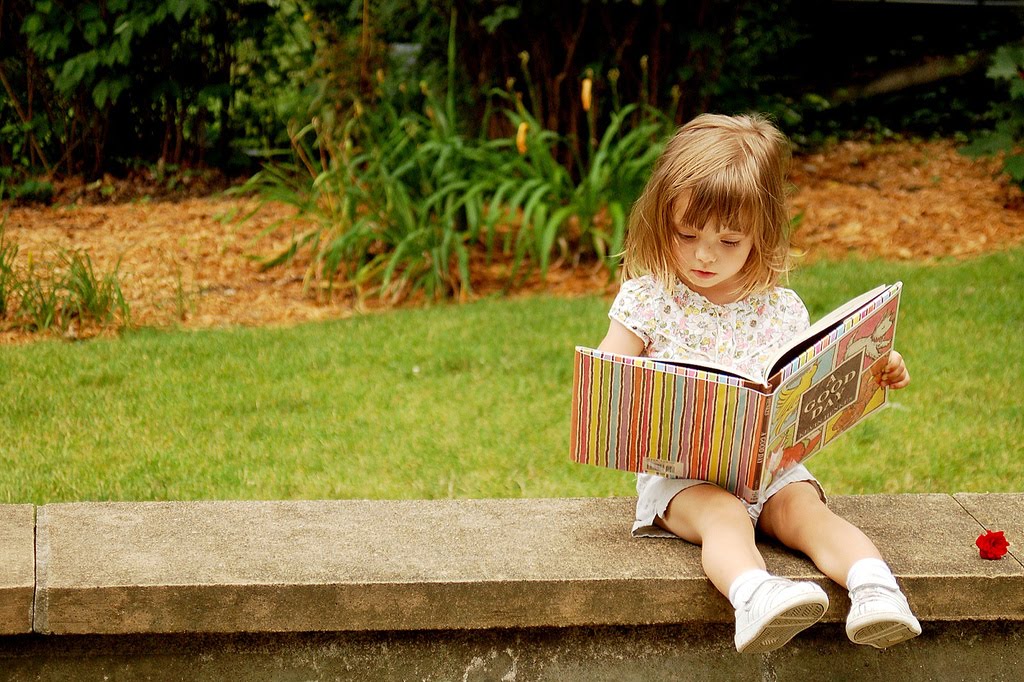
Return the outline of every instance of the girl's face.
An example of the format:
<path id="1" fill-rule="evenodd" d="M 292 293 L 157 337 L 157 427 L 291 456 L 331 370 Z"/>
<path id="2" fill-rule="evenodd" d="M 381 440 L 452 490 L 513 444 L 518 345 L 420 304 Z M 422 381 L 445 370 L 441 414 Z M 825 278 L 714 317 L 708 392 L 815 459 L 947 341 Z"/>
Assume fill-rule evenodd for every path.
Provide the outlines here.
<path id="1" fill-rule="evenodd" d="M 685 195 L 676 200 L 673 213 L 673 228 L 675 232 L 675 255 L 679 270 L 678 275 L 691 289 L 717 304 L 732 303 L 740 298 L 740 273 L 746 263 L 753 244 L 752 236 L 727 227 L 715 224 L 711 221 L 702 226 L 685 225 L 682 219 L 688 204 Z"/>

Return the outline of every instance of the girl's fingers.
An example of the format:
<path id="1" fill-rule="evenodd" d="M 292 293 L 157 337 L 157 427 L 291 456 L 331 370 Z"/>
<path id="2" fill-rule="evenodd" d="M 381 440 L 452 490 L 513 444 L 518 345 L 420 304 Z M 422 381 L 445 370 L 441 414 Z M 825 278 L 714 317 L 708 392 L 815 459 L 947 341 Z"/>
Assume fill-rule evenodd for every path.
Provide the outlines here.
<path id="1" fill-rule="evenodd" d="M 903 359 L 900 353 L 896 351 L 893 351 L 889 354 L 886 368 L 886 372 L 893 372 L 901 367 L 905 367 Z"/>
<path id="2" fill-rule="evenodd" d="M 903 366 L 894 371 L 886 370 L 882 375 L 880 384 L 896 389 L 902 388 L 909 384 L 910 380 L 909 374 Z"/>
<path id="3" fill-rule="evenodd" d="M 895 389 L 903 388 L 910 383 L 910 376 L 902 357 L 898 352 L 892 351 L 889 356 L 887 364 L 881 375 L 879 383 L 884 386 Z"/>
<path id="4" fill-rule="evenodd" d="M 895 389 L 899 389 L 904 387 L 909 384 L 909 377 L 905 375 L 902 378 L 889 384 L 889 388 Z"/>

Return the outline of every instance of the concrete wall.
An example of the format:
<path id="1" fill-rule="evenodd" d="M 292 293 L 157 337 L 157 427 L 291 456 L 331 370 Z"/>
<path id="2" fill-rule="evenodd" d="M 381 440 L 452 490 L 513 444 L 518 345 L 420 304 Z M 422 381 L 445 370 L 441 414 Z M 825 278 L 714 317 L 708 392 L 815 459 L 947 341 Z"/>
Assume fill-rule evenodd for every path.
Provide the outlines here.
<path id="1" fill-rule="evenodd" d="M 889 561 L 926 630 L 920 638 L 885 651 L 854 646 L 841 629 L 849 603 L 845 593 L 802 559 L 770 544 L 764 550 L 770 571 L 819 581 L 833 603 L 824 620 L 779 651 L 764 656 L 740 656 L 732 649 L 731 608 L 701 574 L 698 548 L 679 541 L 629 538 L 633 499 L 411 501 L 120 503 L 0 507 L 0 679 L 428 679 L 432 680 L 825 679 L 1019 679 L 1024 665 L 1024 574 L 1020 543 L 1024 535 L 1024 494 L 836 497 L 830 505 L 871 535 Z M 973 542 L 984 527 L 1006 530 L 1012 552 L 999 561 L 981 561 Z"/>

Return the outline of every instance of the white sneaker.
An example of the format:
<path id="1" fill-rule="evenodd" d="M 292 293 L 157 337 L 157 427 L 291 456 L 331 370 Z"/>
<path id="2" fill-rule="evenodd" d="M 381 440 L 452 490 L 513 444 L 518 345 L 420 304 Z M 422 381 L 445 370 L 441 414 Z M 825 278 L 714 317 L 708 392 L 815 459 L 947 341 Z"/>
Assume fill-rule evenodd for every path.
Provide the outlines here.
<path id="1" fill-rule="evenodd" d="M 765 580 L 744 603 L 736 609 L 736 626 L 735 643 L 737 651 L 744 653 L 765 653 L 781 647 L 801 631 L 816 623 L 824 614 L 828 607 L 829 601 L 825 592 L 816 584 L 808 582 L 796 582 L 783 578 L 772 577 Z"/>
<path id="2" fill-rule="evenodd" d="M 913 614 L 904 595 L 897 589 L 877 584 L 865 584 L 850 592 L 851 606 L 846 625 L 846 631 L 851 641 L 858 644 L 870 645 L 880 649 L 896 644 L 920 635 L 922 631 L 919 622 Z"/>

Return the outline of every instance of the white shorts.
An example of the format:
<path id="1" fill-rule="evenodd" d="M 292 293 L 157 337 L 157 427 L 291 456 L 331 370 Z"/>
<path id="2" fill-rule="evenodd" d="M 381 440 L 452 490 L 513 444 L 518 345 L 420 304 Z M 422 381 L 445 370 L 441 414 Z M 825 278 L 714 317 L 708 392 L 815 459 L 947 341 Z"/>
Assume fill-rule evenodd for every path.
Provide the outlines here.
<path id="1" fill-rule="evenodd" d="M 694 479 L 675 479 L 640 473 L 637 478 L 637 491 L 638 495 L 635 522 L 632 529 L 633 537 L 659 537 L 676 538 L 674 534 L 656 525 L 655 518 L 663 517 L 670 502 L 680 492 L 695 485 L 710 484 L 706 481 Z M 809 471 L 801 464 L 790 468 L 770 484 L 757 503 L 752 504 L 739 500 L 745 506 L 753 524 L 756 524 L 766 501 L 788 484 L 806 480 L 814 485 L 822 501 L 827 502 L 824 493 L 819 483 Z"/>

